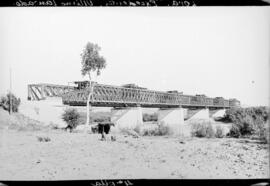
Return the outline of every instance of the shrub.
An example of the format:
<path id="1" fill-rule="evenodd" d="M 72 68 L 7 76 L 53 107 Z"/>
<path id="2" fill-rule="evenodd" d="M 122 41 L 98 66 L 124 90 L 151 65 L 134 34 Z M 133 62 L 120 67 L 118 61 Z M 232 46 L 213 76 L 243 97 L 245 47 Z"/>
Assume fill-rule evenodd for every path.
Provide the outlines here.
<path id="1" fill-rule="evenodd" d="M 233 122 L 233 127 L 231 128 L 230 135 L 233 137 L 247 136 L 254 135 L 260 136 L 263 132 L 265 123 L 268 119 L 269 112 L 269 108 L 265 107 L 250 107 L 248 108 L 233 108 L 226 110 L 226 114 L 224 118 L 223 119 L 228 121 Z"/>
<path id="2" fill-rule="evenodd" d="M 171 134 L 171 130 L 170 127 L 163 122 L 159 122 L 161 123 L 158 123 L 157 127 L 146 128 L 142 129 L 144 128 L 137 129 L 135 128 L 136 133 L 138 130 L 142 136 L 160 136 L 169 135 Z"/>
<path id="3" fill-rule="evenodd" d="M 62 115 L 62 119 L 66 122 L 68 126 L 71 130 L 72 131 L 79 123 L 79 119 L 80 115 L 76 109 L 72 108 L 67 108 L 69 109 L 66 109 Z"/>
<path id="4" fill-rule="evenodd" d="M 122 134 L 128 135 L 134 137 L 135 138 L 139 138 L 140 136 L 141 135 L 134 130 L 129 128 L 123 128 L 120 130 Z"/>
<path id="5" fill-rule="evenodd" d="M 153 128 L 146 127 L 148 126 L 144 124 L 145 125 L 137 125 L 134 130 L 136 132 L 142 136 L 154 136 L 154 135 L 156 128 L 151 127 Z"/>
<path id="6" fill-rule="evenodd" d="M 90 112 L 90 123 L 97 122 L 110 122 L 110 113 L 108 112 Z M 79 121 L 79 123 L 85 124 L 86 122 L 86 113 L 84 112 L 79 112 L 80 116 Z"/>
<path id="7" fill-rule="evenodd" d="M 143 130 L 142 135 L 145 136 L 156 136 L 158 132 L 157 131 L 159 130 L 155 129 L 145 129 L 147 130 Z"/>
<path id="8" fill-rule="evenodd" d="M 134 131 L 138 133 L 139 134 L 141 134 L 141 129 L 140 125 L 136 125 L 136 128 L 135 126 Z"/>
<path id="9" fill-rule="evenodd" d="M 59 126 L 56 124 L 52 122 L 49 122 L 51 123 L 47 126 L 51 129 L 55 129 L 53 130 L 59 129 Z"/>
<path id="10" fill-rule="evenodd" d="M 157 121 L 158 120 L 158 116 L 157 113 L 152 114 L 148 114 L 146 113 L 144 114 L 143 115 L 143 120 L 144 122 L 151 121 Z"/>
<path id="11" fill-rule="evenodd" d="M 20 98 L 17 98 L 14 94 L 10 93 L 9 92 L 6 96 L 2 96 L 0 102 L 0 106 L 4 108 L 3 109 L 8 111 L 10 110 L 10 106 L 11 106 L 11 109 L 12 107 L 12 112 L 18 112 L 18 108 L 21 102 Z M 10 99 L 12 103 L 12 105 L 11 105 L 10 104 Z"/>
<path id="12" fill-rule="evenodd" d="M 211 138 L 215 137 L 215 132 L 211 123 L 209 123 L 206 127 L 206 136 L 207 138 Z"/>
<path id="13" fill-rule="evenodd" d="M 93 119 L 94 118 L 90 117 L 90 121 L 99 122 L 110 122 L 110 120 L 111 122 L 110 117 L 104 117 L 106 116 L 102 117 L 98 117 Z"/>
<path id="14" fill-rule="evenodd" d="M 246 115 L 242 120 L 242 122 L 238 124 L 240 127 L 240 131 L 241 135 L 251 135 L 255 133 L 255 125 L 254 121 L 252 117 L 248 115 Z"/>
<path id="15" fill-rule="evenodd" d="M 38 136 L 37 138 L 39 142 L 48 142 L 52 140 L 48 137 L 44 137 Z"/>
<path id="16" fill-rule="evenodd" d="M 235 124 L 233 124 L 228 134 L 228 136 L 237 138 L 241 137 L 241 135 L 239 127 Z"/>
<path id="17" fill-rule="evenodd" d="M 223 128 L 221 126 L 217 126 L 216 129 L 215 137 L 218 138 L 223 138 L 225 136 L 224 133 Z"/>
<path id="18" fill-rule="evenodd" d="M 258 134 L 260 140 L 264 143 L 269 143 L 270 133 L 269 128 L 269 124 L 267 121 L 264 126 L 259 129 Z"/>
<path id="19" fill-rule="evenodd" d="M 192 123 L 192 136 L 199 137 L 204 137 L 211 138 L 215 137 L 215 132 L 213 128 L 211 123 L 210 122 L 202 121 L 203 122 L 198 122 Z"/>
<path id="20" fill-rule="evenodd" d="M 206 128 L 202 125 L 204 124 L 198 123 L 194 123 L 196 124 L 192 124 L 192 136 L 201 137 L 205 137 L 206 135 Z"/>
<path id="21" fill-rule="evenodd" d="M 158 122 L 158 128 L 154 131 L 156 131 L 155 134 L 157 136 L 169 135 L 171 133 L 170 129 L 168 125 L 164 125 L 166 124 L 164 122 L 160 122 L 159 124 Z"/>

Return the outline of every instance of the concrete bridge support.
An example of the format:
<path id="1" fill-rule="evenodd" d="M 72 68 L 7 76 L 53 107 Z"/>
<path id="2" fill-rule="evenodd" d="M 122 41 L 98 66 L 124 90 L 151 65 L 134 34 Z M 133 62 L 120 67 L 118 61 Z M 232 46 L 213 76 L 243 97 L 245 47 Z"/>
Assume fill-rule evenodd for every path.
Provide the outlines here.
<path id="1" fill-rule="evenodd" d="M 218 109 L 220 110 L 216 110 L 211 117 L 215 119 L 218 119 L 224 117 L 226 113 L 226 109 Z"/>
<path id="2" fill-rule="evenodd" d="M 180 135 L 181 133 L 181 125 L 185 124 L 184 123 L 184 109 L 182 108 L 169 108 L 167 109 L 160 109 L 158 112 L 158 121 L 159 123 L 163 123 L 164 125 L 169 127 L 170 133 L 173 135 Z"/>
<path id="3" fill-rule="evenodd" d="M 115 123 L 115 130 L 118 131 L 122 129 L 135 129 L 137 125 L 142 125 L 143 123 L 142 107 L 129 107 L 127 108 L 115 108 L 111 109 L 111 122 Z"/>
<path id="4" fill-rule="evenodd" d="M 190 119 L 210 119 L 209 114 L 209 109 L 208 108 L 204 108 L 204 109 L 197 110 L 199 111 L 197 112 L 192 116 L 191 117 Z"/>

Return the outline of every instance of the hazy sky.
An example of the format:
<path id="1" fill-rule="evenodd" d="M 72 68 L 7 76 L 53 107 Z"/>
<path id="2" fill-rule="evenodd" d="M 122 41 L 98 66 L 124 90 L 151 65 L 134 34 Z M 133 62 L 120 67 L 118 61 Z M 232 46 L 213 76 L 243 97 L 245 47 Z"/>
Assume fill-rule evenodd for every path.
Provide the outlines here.
<path id="1" fill-rule="evenodd" d="M 27 84 L 38 83 L 68 84 L 68 82 L 86 79 L 81 76 L 81 61 L 80 54 L 88 41 L 96 43 L 102 47 L 101 54 L 107 59 L 107 68 L 101 72 L 98 82 L 103 84 L 120 85 L 128 83 L 133 83 L 149 89 L 165 91 L 170 90 L 178 90 L 190 95 L 205 94 L 210 97 L 221 96 L 225 98 L 238 98 L 243 104 L 254 105 L 268 105 L 270 100 L 269 93 L 270 29 L 270 7 L 198 7 L 192 8 L 174 7 L 140 8 L 124 7 L 112 8 L 107 7 L 96 8 L 0 8 L 0 94 L 6 93 L 9 89 L 9 68 L 12 68 L 13 92 L 25 100 L 27 96 Z"/>

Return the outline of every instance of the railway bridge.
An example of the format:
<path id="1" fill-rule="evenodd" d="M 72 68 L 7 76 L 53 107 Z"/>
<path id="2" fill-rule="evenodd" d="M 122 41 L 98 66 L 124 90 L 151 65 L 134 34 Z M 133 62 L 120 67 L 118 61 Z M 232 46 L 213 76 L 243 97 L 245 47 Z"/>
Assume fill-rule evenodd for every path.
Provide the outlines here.
<path id="1" fill-rule="evenodd" d="M 155 91 L 140 87 L 133 84 L 129 84 L 121 86 L 116 86 L 100 84 L 95 84 L 91 101 L 90 102 L 92 106 L 101 107 L 113 107 L 111 110 L 111 121 L 116 123 L 117 128 L 133 128 L 143 123 L 142 116 L 142 107 L 151 108 L 159 108 L 158 113 L 158 121 L 163 122 L 171 127 L 174 134 L 179 134 L 179 125 L 184 124 L 184 115 L 188 113 L 192 118 L 207 119 L 211 114 L 224 113 L 226 109 L 233 107 L 240 107 L 240 102 L 236 99 L 225 99 L 221 97 L 211 98 L 204 95 L 186 95 L 181 92 L 175 91 Z M 64 105 L 77 106 L 86 106 L 89 90 L 87 81 L 78 81 L 72 86 L 45 84 L 32 84 L 28 85 L 28 100 L 42 100 L 48 97 L 56 97 L 54 96 L 62 97 L 62 101 Z"/>

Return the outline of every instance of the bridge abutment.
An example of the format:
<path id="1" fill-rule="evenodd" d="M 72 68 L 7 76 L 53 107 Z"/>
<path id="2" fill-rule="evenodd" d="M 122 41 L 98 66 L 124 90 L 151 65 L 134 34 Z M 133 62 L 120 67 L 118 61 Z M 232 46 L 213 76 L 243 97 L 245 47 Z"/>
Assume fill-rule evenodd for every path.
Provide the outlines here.
<path id="1" fill-rule="evenodd" d="M 167 109 L 159 109 L 158 114 L 158 121 L 159 123 L 163 123 L 164 125 L 169 127 L 170 133 L 173 135 L 180 135 L 181 133 L 181 125 L 185 124 L 184 123 L 184 109 L 182 108 L 169 108 Z"/>
<path id="2" fill-rule="evenodd" d="M 143 125 L 143 121 L 142 108 L 140 107 L 129 107 L 125 108 L 115 108 L 111 109 L 111 122 L 115 123 L 115 128 L 116 130 L 129 129 L 134 129 L 138 126 Z"/>

